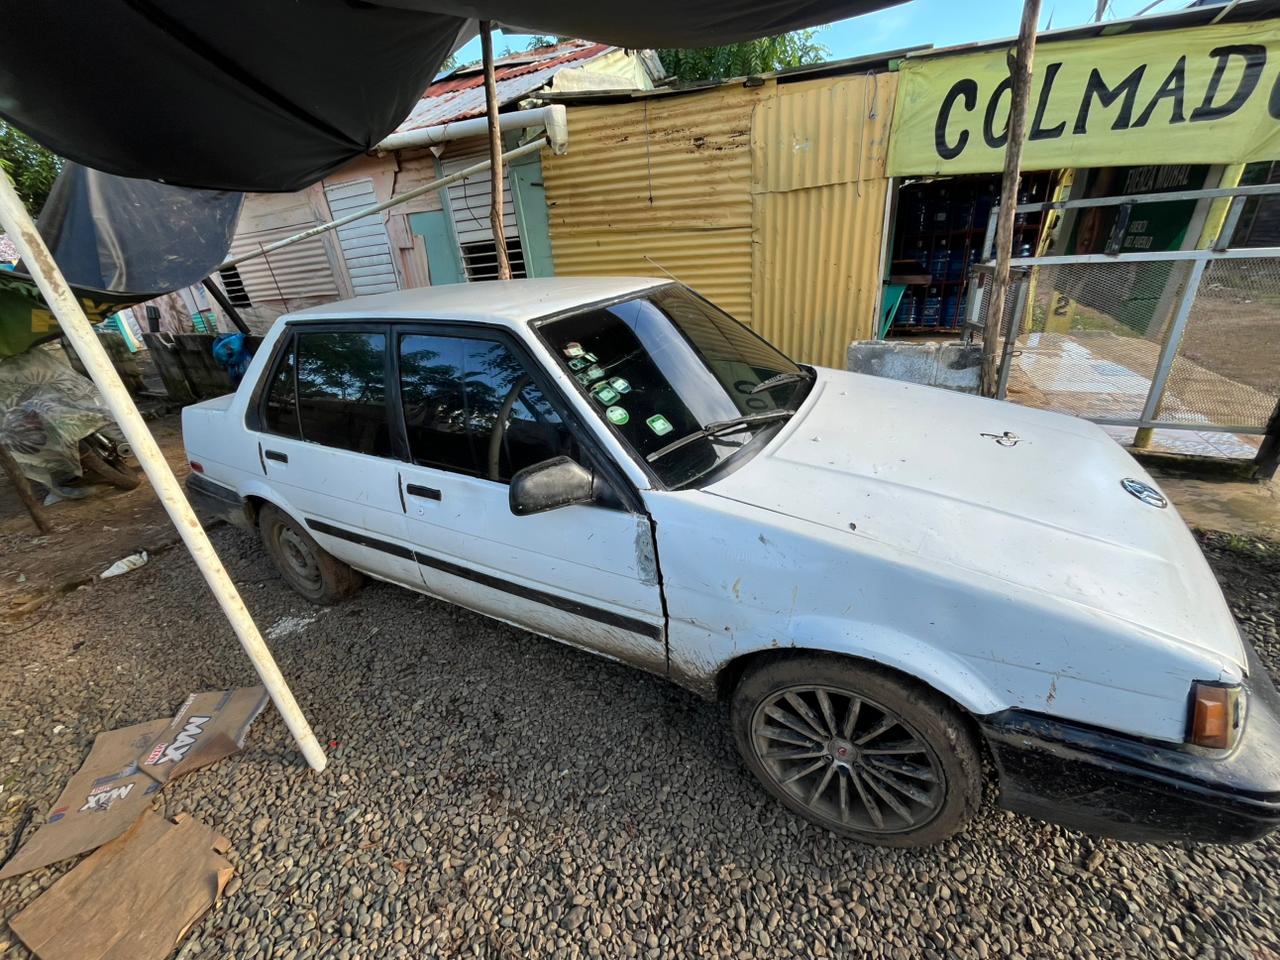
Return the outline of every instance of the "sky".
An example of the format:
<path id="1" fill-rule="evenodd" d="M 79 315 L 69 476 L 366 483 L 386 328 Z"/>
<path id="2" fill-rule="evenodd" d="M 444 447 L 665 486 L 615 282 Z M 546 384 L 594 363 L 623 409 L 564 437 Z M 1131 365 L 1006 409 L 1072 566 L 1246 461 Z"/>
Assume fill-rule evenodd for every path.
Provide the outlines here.
<path id="1" fill-rule="evenodd" d="M 909 0 L 904 4 L 874 13 L 833 23 L 820 29 L 817 40 L 830 49 L 830 59 L 841 59 L 923 44 L 939 47 L 1015 36 L 1018 32 L 1023 0 L 984 0 L 980 3 L 967 3 L 962 0 Z M 1077 26 L 1092 21 L 1096 7 L 1096 0 L 1042 0 L 1041 29 Z M 1112 0 L 1104 20 L 1131 18 L 1152 0 Z M 523 35 L 499 36 L 495 36 L 495 50 L 500 54 L 507 46 L 518 51 L 527 45 L 528 37 Z M 459 62 L 478 60 L 480 56 L 479 39 L 474 39 L 459 51 Z M 1185 6 L 1185 0 L 1165 0 L 1152 12 L 1172 12 Z"/>

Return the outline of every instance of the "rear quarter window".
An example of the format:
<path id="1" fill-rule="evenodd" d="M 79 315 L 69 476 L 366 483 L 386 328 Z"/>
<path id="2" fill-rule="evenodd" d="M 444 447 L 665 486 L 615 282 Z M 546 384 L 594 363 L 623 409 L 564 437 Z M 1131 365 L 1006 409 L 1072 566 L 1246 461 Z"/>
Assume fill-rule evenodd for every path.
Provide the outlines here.
<path id="1" fill-rule="evenodd" d="M 290 342 L 286 350 L 279 360 L 268 387 L 262 413 L 264 428 L 271 433 L 297 439 L 301 436 L 299 428 L 296 397 L 294 343 Z"/>

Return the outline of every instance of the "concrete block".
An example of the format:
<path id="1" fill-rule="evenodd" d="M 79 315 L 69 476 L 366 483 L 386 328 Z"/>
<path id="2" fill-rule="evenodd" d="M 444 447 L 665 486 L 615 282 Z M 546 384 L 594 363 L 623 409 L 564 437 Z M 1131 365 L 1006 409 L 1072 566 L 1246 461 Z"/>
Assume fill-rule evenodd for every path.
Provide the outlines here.
<path id="1" fill-rule="evenodd" d="M 981 363 L 981 348 L 979 344 L 870 340 L 850 342 L 847 355 L 849 371 L 970 393 L 978 392 Z"/>

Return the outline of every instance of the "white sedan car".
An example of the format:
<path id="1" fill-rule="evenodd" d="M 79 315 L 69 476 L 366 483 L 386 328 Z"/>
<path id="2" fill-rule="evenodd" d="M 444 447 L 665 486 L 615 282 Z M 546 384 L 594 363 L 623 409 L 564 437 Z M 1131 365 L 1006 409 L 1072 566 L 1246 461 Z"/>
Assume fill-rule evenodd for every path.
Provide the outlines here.
<path id="1" fill-rule="evenodd" d="M 364 298 L 289 314 L 273 326 L 236 394 L 188 407 L 182 417 L 194 499 L 209 511 L 258 530 L 287 583 L 315 603 L 334 602 L 358 588 L 364 575 L 384 579 L 652 672 L 730 705 L 733 734 L 745 763 L 771 793 L 803 817 L 859 840 L 907 847 L 936 841 L 962 828 L 981 803 L 985 776 L 994 775 L 1005 807 L 1121 839 L 1241 841 L 1259 837 L 1280 822 L 1280 711 L 1276 691 L 1237 627 L 1194 538 L 1147 474 L 1097 427 L 1074 418 L 877 378 L 799 365 L 691 290 L 666 280 L 597 278 L 460 284 Z"/>

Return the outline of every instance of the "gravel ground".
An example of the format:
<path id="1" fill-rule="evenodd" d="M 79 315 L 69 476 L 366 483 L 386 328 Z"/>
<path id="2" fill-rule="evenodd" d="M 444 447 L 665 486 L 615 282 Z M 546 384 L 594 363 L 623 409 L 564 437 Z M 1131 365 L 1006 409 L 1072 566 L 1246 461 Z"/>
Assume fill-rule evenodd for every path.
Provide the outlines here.
<path id="1" fill-rule="evenodd" d="M 283 587 L 253 537 L 224 527 L 214 539 L 264 629 L 277 624 L 273 647 L 322 740 L 333 741 L 329 771 L 309 774 L 272 711 L 257 722 L 244 753 L 172 784 L 161 797 L 168 815 L 187 810 L 230 838 L 237 872 L 223 901 L 194 928 L 180 958 L 445 957 L 885 956 L 894 958 L 1098 956 L 1280 957 L 1280 894 L 1274 876 L 1280 837 L 1240 848 L 1125 846 L 1033 822 L 987 807 L 966 834 L 926 851 L 888 851 L 845 842 L 792 816 L 753 785 L 732 749 L 723 712 L 672 685 L 397 588 L 375 584 L 344 605 L 320 613 Z M 100 730 L 170 714 L 189 691 L 253 683 L 252 673 L 185 553 L 175 549 L 124 579 L 74 592 L 20 631 L 0 621 L 0 856 L 30 809 L 39 820 Z M 1207 550 L 1263 658 L 1275 672 L 1280 660 L 1274 616 L 1280 587 L 1280 545 L 1210 536 Z M 52 867 L 0 884 L 0 917 L 11 917 L 64 871 Z M 5 927 L 0 932 L 0 956 L 29 957 Z"/>

